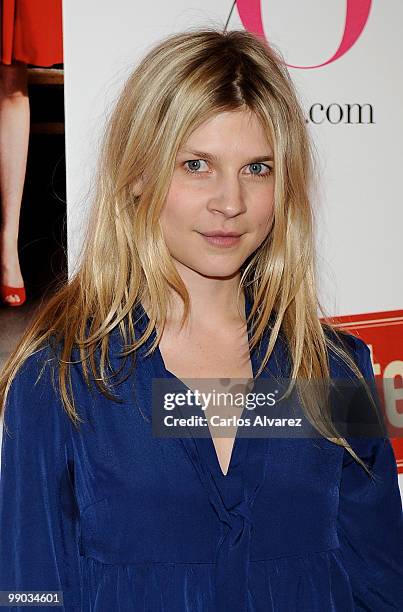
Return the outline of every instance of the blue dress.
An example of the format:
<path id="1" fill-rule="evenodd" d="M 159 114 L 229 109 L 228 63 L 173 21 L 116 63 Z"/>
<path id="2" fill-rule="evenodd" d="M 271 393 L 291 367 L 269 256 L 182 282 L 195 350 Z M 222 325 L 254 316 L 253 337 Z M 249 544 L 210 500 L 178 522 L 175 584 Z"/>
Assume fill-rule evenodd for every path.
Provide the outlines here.
<path id="1" fill-rule="evenodd" d="M 77 432 L 63 409 L 61 401 L 52 385 L 49 361 L 53 353 L 45 346 L 26 360 L 11 386 L 4 418 L 9 433 L 3 433 L 0 491 L 0 591 L 63 591 L 63 610 L 70 612 L 382 612 L 403 610 L 403 534 L 402 509 L 394 453 L 388 438 L 358 439 L 355 449 L 381 479 L 376 485 L 344 449 L 322 438 L 236 438 L 227 476 L 222 473 L 211 437 L 158 438 L 151 434 L 151 378 L 176 378 L 165 367 L 160 350 L 147 357 L 143 355 L 155 336 L 155 332 L 141 349 L 133 373 L 116 389 L 123 402 L 109 400 L 95 388 L 86 387 L 80 363 L 72 366 L 73 389 L 79 414 L 85 421 Z M 367 379 L 373 380 L 369 349 L 362 340 L 348 337 L 356 360 Z M 287 372 L 286 352 L 280 338 L 264 372 Z M 119 367 L 119 332 L 110 334 L 112 367 Z M 342 364 L 333 356 L 330 361 L 332 376 L 342 376 Z M 251 352 L 254 376 L 260 363 L 257 350 Z M 144 314 L 138 325 L 144 330 L 148 315 Z M 8 606 L 1 610 L 26 610 L 23 606 Z M 247 315 L 251 305 L 247 299 L 245 311 Z"/>

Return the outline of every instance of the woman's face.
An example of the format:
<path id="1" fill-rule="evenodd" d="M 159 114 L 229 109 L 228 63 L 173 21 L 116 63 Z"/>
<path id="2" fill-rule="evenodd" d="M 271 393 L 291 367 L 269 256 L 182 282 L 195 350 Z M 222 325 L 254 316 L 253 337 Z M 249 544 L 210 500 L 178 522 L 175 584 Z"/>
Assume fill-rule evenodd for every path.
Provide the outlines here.
<path id="1" fill-rule="evenodd" d="M 249 111 L 221 113 L 208 120 L 195 130 L 178 152 L 173 177 L 160 220 L 163 233 L 170 253 L 179 272 L 184 268 L 208 277 L 227 277 L 236 274 L 244 262 L 258 247 L 269 233 L 273 218 L 274 174 L 273 151 L 256 116 Z M 219 232 L 236 232 L 241 235 L 233 245 L 222 247 L 206 239 L 203 234 Z"/>

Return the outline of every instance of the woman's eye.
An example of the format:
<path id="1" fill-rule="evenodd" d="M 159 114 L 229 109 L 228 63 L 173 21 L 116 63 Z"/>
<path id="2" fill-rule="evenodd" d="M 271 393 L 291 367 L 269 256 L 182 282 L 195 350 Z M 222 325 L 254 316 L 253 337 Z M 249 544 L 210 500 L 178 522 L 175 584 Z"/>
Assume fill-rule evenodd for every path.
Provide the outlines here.
<path id="1" fill-rule="evenodd" d="M 199 174 L 198 170 L 200 169 L 200 163 L 207 163 L 203 160 L 190 160 L 185 162 L 185 168 L 186 172 L 193 174 Z"/>
<path id="2" fill-rule="evenodd" d="M 269 176 L 271 176 L 272 172 L 273 171 L 271 167 L 266 164 L 258 162 L 258 163 L 254 162 L 256 163 L 249 164 L 249 167 L 254 169 L 252 173 L 252 175 L 256 176 L 258 178 L 265 178 Z M 266 169 L 265 173 L 260 173 L 260 170 L 264 169 L 265 167 Z"/>

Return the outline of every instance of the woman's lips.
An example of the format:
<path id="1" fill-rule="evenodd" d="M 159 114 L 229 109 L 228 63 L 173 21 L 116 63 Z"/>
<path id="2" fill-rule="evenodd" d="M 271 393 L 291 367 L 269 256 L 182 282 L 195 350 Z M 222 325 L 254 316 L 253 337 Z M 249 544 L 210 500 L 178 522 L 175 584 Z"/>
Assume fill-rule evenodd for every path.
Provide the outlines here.
<path id="1" fill-rule="evenodd" d="M 207 236 L 203 234 L 200 234 L 209 244 L 220 247 L 232 247 L 240 242 L 241 236 Z"/>

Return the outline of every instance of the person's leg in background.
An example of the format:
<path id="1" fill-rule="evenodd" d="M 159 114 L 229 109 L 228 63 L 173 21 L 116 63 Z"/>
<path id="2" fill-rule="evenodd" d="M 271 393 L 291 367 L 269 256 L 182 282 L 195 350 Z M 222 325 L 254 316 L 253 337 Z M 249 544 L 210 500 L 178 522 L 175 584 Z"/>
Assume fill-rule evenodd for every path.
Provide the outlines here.
<path id="1" fill-rule="evenodd" d="M 18 238 L 20 213 L 26 170 L 30 123 L 30 109 L 27 85 L 27 65 L 19 62 L 11 65 L 0 64 L 0 283 L 2 287 L 2 298 L 5 303 L 18 305 L 25 301 L 22 292 L 16 293 L 9 292 L 5 298 L 4 286 L 18 288 L 25 287 L 20 267 L 18 251 Z"/>

